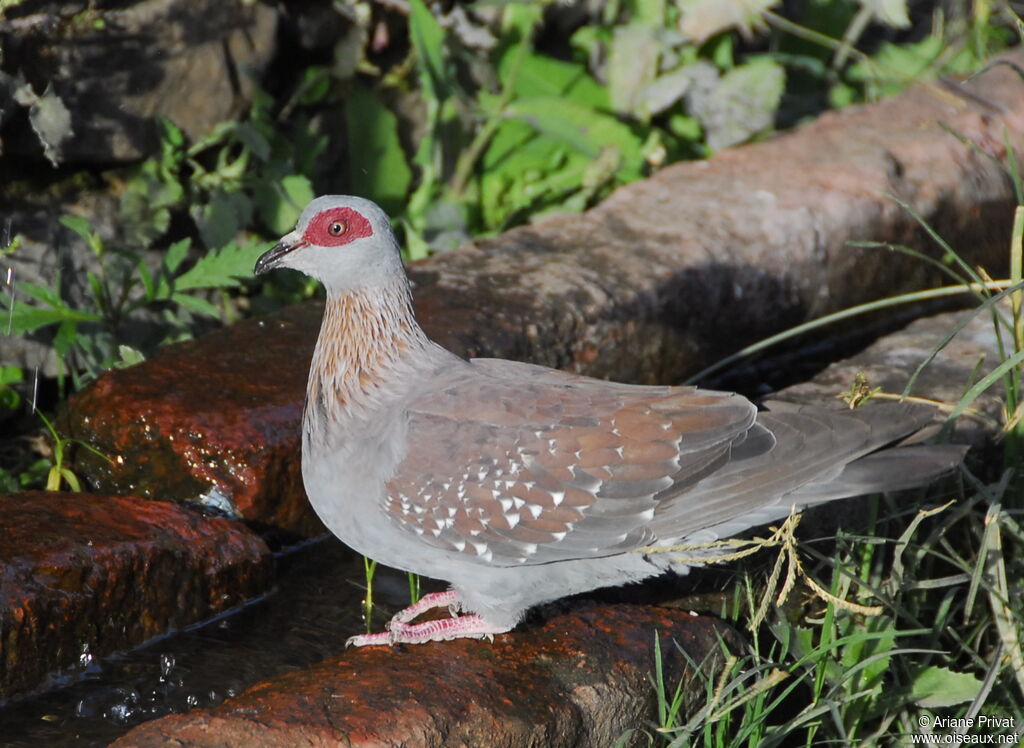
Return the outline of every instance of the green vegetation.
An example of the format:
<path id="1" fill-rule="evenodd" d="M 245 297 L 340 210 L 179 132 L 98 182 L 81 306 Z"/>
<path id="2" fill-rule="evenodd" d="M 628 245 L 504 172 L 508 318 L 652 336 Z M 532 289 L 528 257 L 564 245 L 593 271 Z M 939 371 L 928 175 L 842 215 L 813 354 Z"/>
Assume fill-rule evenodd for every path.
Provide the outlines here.
<path id="1" fill-rule="evenodd" d="M 1008 493 L 1006 480 L 987 487 L 967 472 L 969 499 L 916 512 L 891 504 L 872 504 L 873 516 L 882 515 L 864 535 L 846 534 L 801 545 L 801 551 L 814 561 L 817 572 L 831 578 L 830 597 L 880 605 L 880 613 L 867 616 L 859 607 L 806 596 L 813 591 L 797 586 L 771 622 L 753 631 L 751 652 L 726 652 L 724 671 L 716 680 L 705 677 L 706 702 L 689 716 L 679 714 L 683 686 L 666 683 L 658 663 L 653 679 L 660 706 L 660 725 L 645 732 L 651 745 L 752 746 L 842 744 L 879 745 L 908 744 L 910 735 L 934 734 L 940 737 L 959 731 L 936 719 L 1011 718 L 1016 728 L 989 726 L 962 730 L 969 735 L 1014 735 L 1024 724 L 1024 654 L 1021 640 L 1024 606 L 1017 581 L 1024 572 L 1024 538 L 1019 521 L 1019 496 Z M 740 571 L 733 598 L 720 613 L 739 624 L 748 622 L 761 603 L 758 588 L 764 573 L 746 566 Z"/>
<path id="2" fill-rule="evenodd" d="M 751 630 L 752 651 L 734 654 L 723 645 L 724 667 L 717 680 L 703 674 L 706 700 L 693 714 L 682 715 L 685 687 L 665 682 L 661 642 L 656 639 L 653 684 L 657 696 L 659 724 L 644 733 L 651 745 L 685 746 L 868 745 L 910 744 L 913 736 L 935 736 L 938 742 L 959 733 L 965 742 L 1000 735 L 1005 744 L 1024 729 L 1024 601 L 1019 580 L 1024 578 L 1024 543 L 1021 471 L 1021 363 L 1024 359 L 1024 282 L 1024 188 L 1015 152 L 1008 148 L 1008 172 L 1018 195 L 1010 246 L 1010 279 L 995 281 L 966 263 L 931 227 L 925 226 L 941 251 L 939 257 L 898 245 L 866 245 L 904 252 L 940 267 L 959 284 L 948 288 L 976 294 L 978 305 L 932 349 L 901 393 L 883 393 L 859 377 L 842 396 L 853 407 L 872 397 L 909 397 L 919 373 L 978 314 L 990 315 L 1002 357 L 988 374 L 966 384 L 961 400 L 948 408 L 949 424 L 967 410 L 982 392 L 1002 387 L 1004 464 L 990 484 L 961 467 L 962 481 L 957 493 L 901 505 L 872 498 L 866 531 L 798 544 L 791 540 L 794 516 L 766 540 L 730 542 L 731 557 L 742 558 L 731 598 L 716 613 Z M 774 569 L 765 584 L 763 571 L 746 560 L 747 549 L 780 547 Z M 934 295 L 934 290 L 880 301 L 889 306 Z M 804 326 L 767 341 L 767 346 L 805 330 Z M 823 323 L 869 310 L 859 308 L 834 315 Z M 832 580 L 826 591 L 813 579 L 820 575 Z M 798 553 L 814 561 L 809 572 Z M 782 564 L 787 564 L 786 580 L 779 586 Z"/>
<path id="3" fill-rule="evenodd" d="M 290 227 L 313 194 L 348 191 L 377 200 L 393 215 L 411 259 L 550 214 L 584 210 L 619 186 L 677 160 L 703 157 L 833 108 L 894 93 L 910 82 L 973 69 L 1015 38 L 1017 20 L 1009 1 L 944 2 L 947 13 L 913 18 L 903 1 L 808 0 L 795 16 L 783 16 L 772 0 L 605 0 L 566 28 L 558 26 L 555 2 L 480 2 L 438 18 L 421 0 L 410 0 L 408 19 L 374 17 L 369 2 L 335 3 L 350 24 L 330 56 L 275 82 L 274 94 L 261 93 L 244 121 L 226 123 L 192 143 L 173 122 L 160 121 L 161 153 L 131 169 L 102 177 L 122 195 L 119 218 L 125 237 L 113 246 L 80 215 L 61 219 L 94 257 L 84 296 L 71 298 L 60 276 L 44 284 L 8 281 L 0 298 L 0 322 L 6 335 L 44 336 L 61 364 L 57 398 L 115 366 L 131 366 L 165 343 L 189 337 L 206 326 L 314 295 L 316 285 L 286 273 L 258 284 L 250 276 L 255 257 Z M 829 579 L 827 603 L 795 603 L 797 587 L 769 623 L 755 627 L 752 653 L 730 653 L 723 677 L 707 682 L 707 704 L 690 716 L 681 712 L 683 690 L 654 673 L 661 725 L 649 730 L 652 743 L 677 745 L 882 744 L 919 732 L 931 716 L 1012 716 L 1024 727 L 1024 682 L 1021 508 L 1016 472 L 1024 448 L 1019 394 L 1024 335 L 1020 300 L 1024 211 L 1017 211 L 1011 279 L 998 285 L 965 264 L 937 235 L 943 266 L 960 292 L 967 283 L 1006 341 L 1003 360 L 990 375 L 973 382 L 949 417 L 962 413 L 987 386 L 1005 387 L 1006 473 L 990 485 L 965 473 L 970 498 L 920 515 L 877 502 L 869 531 L 800 547 L 810 578 Z M 35 405 L 33 376 L 15 367 L 0 365 L 0 421 L 20 434 L 0 442 L 0 491 L 75 484 L 64 462 L 66 445 Z M 736 597 L 723 613 L 734 621 L 750 622 L 772 599 L 758 590 L 763 572 L 744 562 Z M 397 39 L 386 54 L 375 50 L 372 39 L 379 22 Z M 35 447 L 29 431 L 49 433 L 51 447 Z M 0 249 L 0 259 L 19 251 L 16 235 Z M 372 609 L 372 566 L 367 565 L 367 619 Z M 835 601 L 882 607 L 877 616 Z M 850 396 L 885 396 L 858 384 Z M 1010 159 L 1021 205 L 1019 168 Z M 1009 295 L 1010 314 L 996 303 Z M 53 393 L 42 405 L 52 413 Z"/>
<path id="4" fill-rule="evenodd" d="M 815 0 L 792 19 L 776 14 L 773 2 L 737 3 L 700 0 L 608 0 L 575 21 L 564 38 L 557 2 L 481 3 L 437 17 L 421 0 L 410 1 L 408 18 L 375 18 L 369 2 L 338 3 L 350 26 L 330 55 L 278 82 L 274 97 L 261 91 L 245 121 L 224 123 L 193 143 L 166 119 L 159 122 L 161 153 L 135 167 L 103 177 L 120 193 L 122 240 L 112 247 L 79 215 L 61 220 L 95 256 L 84 297 L 71 295 L 59 274 L 44 285 L 15 280 L 0 297 L 6 334 L 44 336 L 60 361 L 60 392 L 67 376 L 77 389 L 108 368 L 140 361 L 159 346 L 244 314 L 316 294 L 315 284 L 283 274 L 258 285 L 250 278 L 253 259 L 276 237 L 291 229 L 302 207 L 318 192 L 351 192 L 373 198 L 393 214 L 410 258 L 454 248 L 465 242 L 550 213 L 582 210 L 621 185 L 679 159 L 701 157 L 833 106 L 893 93 L 910 82 L 974 68 L 1011 39 L 1012 12 L 1006 2 L 968 3 L 913 26 L 904 2 L 880 4 L 848 0 Z M 374 24 L 386 23 L 399 38 L 386 54 L 373 51 Z M 17 253 L 18 236 L 8 239 L 4 255 Z M 343 111 L 343 136 L 324 121 L 338 122 Z"/>

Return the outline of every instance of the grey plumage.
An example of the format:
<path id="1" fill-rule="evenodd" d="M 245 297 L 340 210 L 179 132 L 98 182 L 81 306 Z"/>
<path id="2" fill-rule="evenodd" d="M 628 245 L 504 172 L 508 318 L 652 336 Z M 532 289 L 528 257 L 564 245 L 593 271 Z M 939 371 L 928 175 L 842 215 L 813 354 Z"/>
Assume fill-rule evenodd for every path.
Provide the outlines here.
<path id="1" fill-rule="evenodd" d="M 292 266 L 323 281 L 328 293 L 324 322 L 311 366 L 303 438 L 303 476 L 309 498 L 326 525 L 351 547 L 390 566 L 450 581 L 454 590 L 397 616 L 385 634 L 354 638 L 357 645 L 488 635 L 511 629 L 531 605 L 594 588 L 638 580 L 663 572 L 666 560 L 636 552 L 638 548 L 725 537 L 786 515 L 792 508 L 859 494 L 919 485 L 954 467 L 964 455 L 961 447 L 915 445 L 886 447 L 917 432 L 932 420 L 931 408 L 894 403 L 837 411 L 790 406 L 762 412 L 740 395 L 682 387 L 643 387 L 601 381 L 523 363 L 491 359 L 464 360 L 430 342 L 414 320 L 408 286 L 387 217 L 373 204 L 357 197 L 329 196 L 312 201 L 293 232 L 259 260 L 256 271 Z M 424 607 L 450 604 L 469 614 L 445 622 L 409 623 Z"/>

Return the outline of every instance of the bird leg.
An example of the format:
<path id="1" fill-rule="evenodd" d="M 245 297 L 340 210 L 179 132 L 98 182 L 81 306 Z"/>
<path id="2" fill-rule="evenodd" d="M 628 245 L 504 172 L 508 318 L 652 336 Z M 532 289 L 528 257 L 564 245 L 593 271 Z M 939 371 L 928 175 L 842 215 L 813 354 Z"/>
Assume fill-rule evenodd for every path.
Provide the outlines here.
<path id="1" fill-rule="evenodd" d="M 480 615 L 457 616 L 455 609 L 458 597 L 454 590 L 427 594 L 418 601 L 395 614 L 386 625 L 386 631 L 373 634 L 356 635 L 346 640 L 346 646 L 364 646 L 425 643 L 431 641 L 441 641 L 459 638 L 485 638 L 492 641 L 493 634 L 506 632 L 508 627 L 497 627 L 487 623 Z M 426 611 L 448 605 L 451 618 L 431 620 L 416 624 L 408 623 Z"/>

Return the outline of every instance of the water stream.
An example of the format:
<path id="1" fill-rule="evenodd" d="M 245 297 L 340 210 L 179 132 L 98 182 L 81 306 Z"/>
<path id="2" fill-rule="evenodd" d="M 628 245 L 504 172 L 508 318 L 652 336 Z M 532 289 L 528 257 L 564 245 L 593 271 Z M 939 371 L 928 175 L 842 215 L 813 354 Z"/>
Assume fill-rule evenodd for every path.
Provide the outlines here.
<path id="1" fill-rule="evenodd" d="M 105 746 L 139 723 L 168 714 L 213 706 L 262 680 L 287 671 L 303 668 L 343 651 L 345 638 L 364 629 L 362 614 L 363 561 L 334 538 L 310 544 L 279 559 L 278 585 L 274 593 L 204 624 L 160 638 L 129 652 L 100 660 L 85 653 L 77 672 L 68 675 L 44 693 L 0 706 L 0 746 L 16 748 Z M 380 567 L 374 582 L 376 600 L 385 608 L 397 609 L 408 603 L 407 576 Z"/>

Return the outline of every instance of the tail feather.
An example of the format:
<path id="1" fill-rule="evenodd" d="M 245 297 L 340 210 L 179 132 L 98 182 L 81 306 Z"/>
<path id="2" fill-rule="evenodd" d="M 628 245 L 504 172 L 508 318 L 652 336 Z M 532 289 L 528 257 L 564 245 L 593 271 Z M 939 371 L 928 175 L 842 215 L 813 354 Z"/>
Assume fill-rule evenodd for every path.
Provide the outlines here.
<path id="1" fill-rule="evenodd" d="M 790 495 L 795 503 L 808 506 L 840 498 L 886 491 L 902 490 L 923 485 L 956 468 L 966 453 L 967 447 L 963 445 L 942 444 L 899 447 L 872 453 L 845 465 L 838 475 L 824 481 L 814 481 L 805 485 Z"/>

